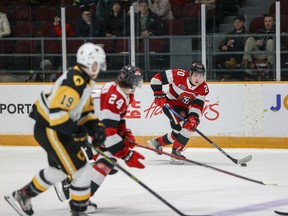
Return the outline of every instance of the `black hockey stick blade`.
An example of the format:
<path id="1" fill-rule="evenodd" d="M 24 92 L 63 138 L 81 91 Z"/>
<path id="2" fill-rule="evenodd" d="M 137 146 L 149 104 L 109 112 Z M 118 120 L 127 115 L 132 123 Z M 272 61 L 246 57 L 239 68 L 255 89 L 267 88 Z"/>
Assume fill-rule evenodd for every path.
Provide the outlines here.
<path id="1" fill-rule="evenodd" d="M 288 216 L 288 212 L 284 212 L 278 211 L 275 210 L 274 212 L 279 215 L 284 215 Z"/>
<path id="2" fill-rule="evenodd" d="M 131 142 L 134 144 L 139 147 L 154 151 L 161 155 L 161 154 L 175 158 L 179 160 L 182 160 L 187 162 L 190 163 L 207 168 L 212 169 L 216 171 L 230 175 L 238 178 L 253 182 L 259 184 L 264 185 L 275 186 L 279 186 L 278 184 L 274 183 L 270 183 L 258 180 L 253 179 L 243 176 L 215 167 L 202 163 L 192 160 L 185 158 L 172 154 L 156 149 L 146 146 L 144 146 L 134 142 Z"/>

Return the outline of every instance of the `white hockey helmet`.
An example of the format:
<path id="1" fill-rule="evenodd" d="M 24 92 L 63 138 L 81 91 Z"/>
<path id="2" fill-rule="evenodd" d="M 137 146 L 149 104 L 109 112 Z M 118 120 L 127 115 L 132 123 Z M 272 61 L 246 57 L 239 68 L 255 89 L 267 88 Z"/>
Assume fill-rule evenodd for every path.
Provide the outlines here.
<path id="1" fill-rule="evenodd" d="M 76 62 L 90 69 L 88 75 L 93 78 L 93 79 L 97 77 L 100 71 L 106 71 L 106 56 L 105 52 L 101 46 L 88 42 L 80 46 L 77 52 L 76 58 L 77 58 Z"/>

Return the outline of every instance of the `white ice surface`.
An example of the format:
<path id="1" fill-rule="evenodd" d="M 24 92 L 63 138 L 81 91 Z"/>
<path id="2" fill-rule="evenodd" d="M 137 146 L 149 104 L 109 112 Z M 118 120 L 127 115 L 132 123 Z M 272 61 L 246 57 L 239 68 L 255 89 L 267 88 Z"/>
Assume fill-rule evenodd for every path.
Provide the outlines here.
<path id="1" fill-rule="evenodd" d="M 135 148 L 147 158 L 144 162 L 146 168 L 142 170 L 127 167 L 122 161 L 118 161 L 124 168 L 181 212 L 189 215 L 206 214 L 218 216 L 232 216 L 236 215 L 245 216 L 274 216 L 274 209 L 288 211 L 288 150 L 254 149 L 225 149 L 231 156 L 238 159 L 251 154 L 253 158 L 246 168 L 233 163 L 216 149 L 188 149 L 183 152 L 187 158 L 224 170 L 256 180 L 280 184 L 280 187 L 266 186 L 231 176 L 205 167 L 187 163 L 183 165 L 170 165 L 170 158 L 164 155 L 157 155 L 153 152 L 143 149 Z M 108 176 L 102 186 L 91 200 L 98 204 L 97 216 L 125 216 L 170 216 L 178 214 L 121 171 L 114 175 Z M 0 215 L 7 216 L 17 215 L 14 211 L 5 201 L 3 197 L 29 182 L 39 170 L 46 167 L 46 153 L 39 147 L 0 147 L 0 193 L 1 197 L 0 204 Z M 35 216 L 58 216 L 69 215 L 68 201 L 61 203 L 58 199 L 53 188 L 50 189 L 32 200 Z M 170 152 L 169 147 L 165 151 Z"/>

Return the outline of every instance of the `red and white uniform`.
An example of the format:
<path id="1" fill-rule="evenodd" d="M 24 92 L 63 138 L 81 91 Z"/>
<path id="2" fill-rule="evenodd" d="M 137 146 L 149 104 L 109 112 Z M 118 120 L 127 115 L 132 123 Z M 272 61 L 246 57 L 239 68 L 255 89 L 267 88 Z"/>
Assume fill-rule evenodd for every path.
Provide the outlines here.
<path id="1" fill-rule="evenodd" d="M 126 113 L 128 107 L 134 99 L 134 94 L 126 95 L 121 89 L 115 82 L 109 82 L 111 83 L 106 83 L 103 87 L 101 91 L 100 100 L 101 102 L 100 106 L 102 121 L 105 126 L 106 137 L 105 146 L 109 152 L 110 152 L 115 156 L 119 158 L 123 157 L 127 152 L 127 150 L 122 151 L 125 147 L 122 137 L 118 135 L 121 131 L 126 130 L 126 123 L 124 117 Z"/>
<path id="2" fill-rule="evenodd" d="M 204 80 L 199 86 L 193 86 L 189 79 L 190 75 L 190 71 L 179 69 L 171 69 L 165 71 L 162 73 L 157 73 L 151 80 L 151 86 L 154 91 L 158 91 L 162 90 L 162 85 L 169 84 L 169 88 L 166 94 L 167 99 L 167 103 L 173 106 L 178 106 L 186 109 L 189 115 L 194 115 L 198 117 L 198 119 L 201 115 L 204 105 L 206 95 L 210 92 L 207 84 Z"/>

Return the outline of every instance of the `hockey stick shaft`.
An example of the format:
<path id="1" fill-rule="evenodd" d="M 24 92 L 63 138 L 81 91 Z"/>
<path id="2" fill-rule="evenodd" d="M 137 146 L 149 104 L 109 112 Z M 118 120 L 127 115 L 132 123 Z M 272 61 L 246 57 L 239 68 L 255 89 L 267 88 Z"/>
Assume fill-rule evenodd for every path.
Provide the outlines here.
<path id="1" fill-rule="evenodd" d="M 110 159 L 104 152 L 99 149 L 88 143 L 87 142 L 87 146 L 90 148 L 92 148 L 98 153 L 108 162 L 114 166 L 118 167 L 117 168 L 123 172 L 133 180 L 137 183 L 141 185 L 142 187 L 148 191 L 153 195 L 156 197 L 166 205 L 176 212 L 178 215 L 183 216 L 187 216 L 179 210 L 163 198 L 149 187 L 138 179 L 138 178 L 129 172 L 124 168 L 116 162 Z"/>
<path id="2" fill-rule="evenodd" d="M 215 167 L 202 163 L 192 160 L 185 158 L 172 154 L 156 149 L 146 146 L 141 145 L 137 143 L 133 142 L 136 146 L 146 149 L 151 150 L 158 153 L 159 154 L 161 154 L 169 156 L 175 158 L 179 160 L 181 160 L 207 168 L 212 169 L 216 171 L 230 175 L 238 178 L 242 179 L 259 184 L 264 185 L 270 185 L 277 186 L 277 184 L 271 183 L 265 183 L 264 181 L 256 180 L 243 176 L 237 174 L 221 169 Z"/>
<path id="3" fill-rule="evenodd" d="M 224 155 L 228 158 L 233 162 L 236 164 L 239 164 L 239 160 L 236 159 L 231 156 L 227 153 L 220 147 L 205 135 L 200 131 L 196 128 L 194 128 L 195 131 L 206 140 L 222 153 Z M 165 106 L 165 107 L 178 117 L 181 121 L 186 121 L 185 119 L 174 110 L 170 108 L 166 103 Z M 253 157 L 249 155 L 247 158 L 249 158 L 245 163 L 249 162 L 252 158 Z"/>

